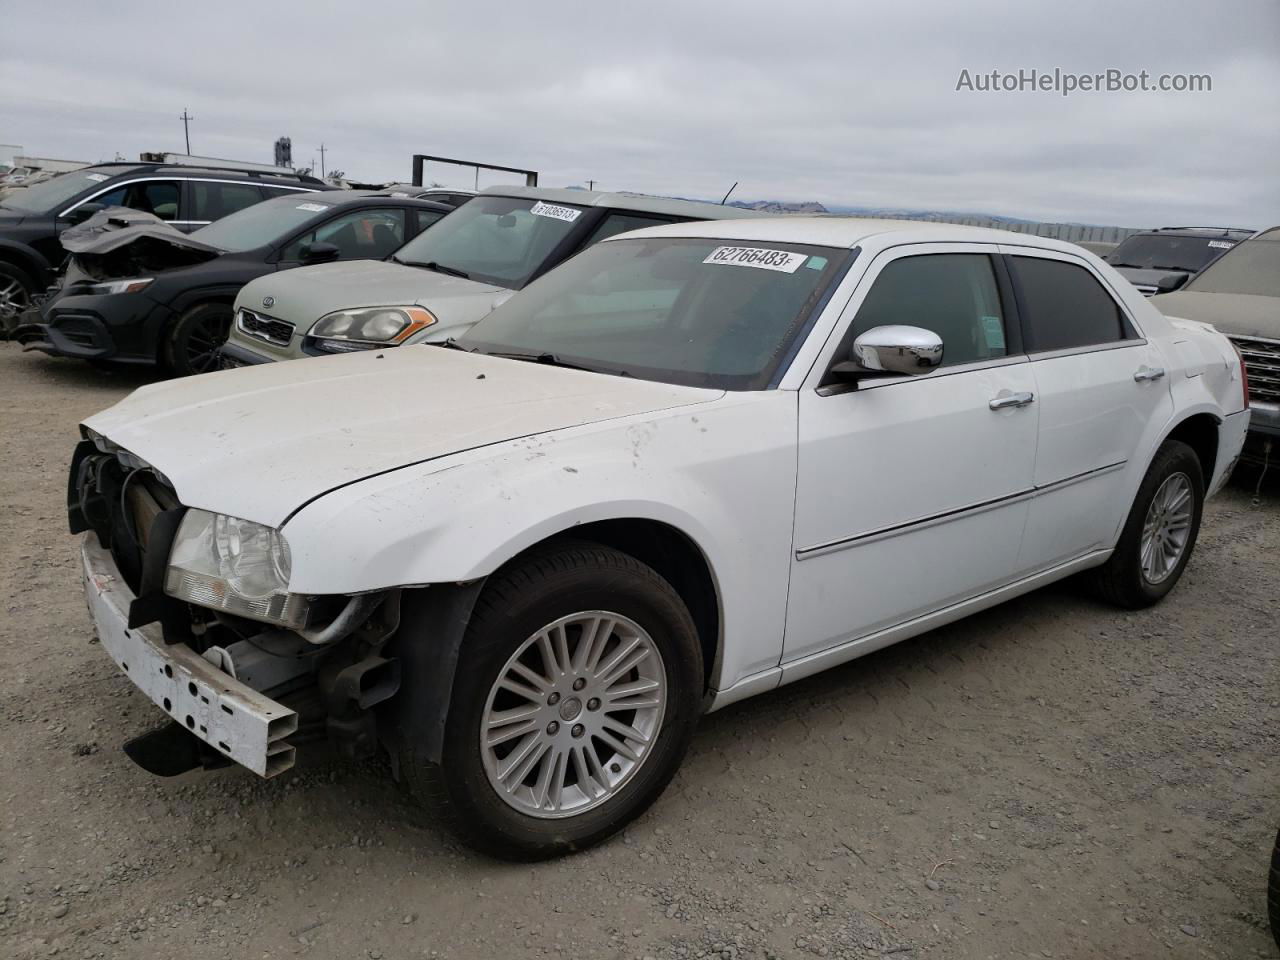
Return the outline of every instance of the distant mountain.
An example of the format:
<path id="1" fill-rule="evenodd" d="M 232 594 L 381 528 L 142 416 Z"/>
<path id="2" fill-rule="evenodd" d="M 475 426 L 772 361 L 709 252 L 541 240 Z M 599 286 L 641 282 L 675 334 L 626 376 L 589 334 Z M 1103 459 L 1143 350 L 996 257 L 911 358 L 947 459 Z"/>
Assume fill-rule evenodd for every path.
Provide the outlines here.
<path id="1" fill-rule="evenodd" d="M 815 215 L 826 214 L 830 212 L 825 206 L 817 202 L 787 202 L 761 200 L 757 201 L 732 201 L 729 206 L 756 211 L 779 214 L 792 214 Z"/>

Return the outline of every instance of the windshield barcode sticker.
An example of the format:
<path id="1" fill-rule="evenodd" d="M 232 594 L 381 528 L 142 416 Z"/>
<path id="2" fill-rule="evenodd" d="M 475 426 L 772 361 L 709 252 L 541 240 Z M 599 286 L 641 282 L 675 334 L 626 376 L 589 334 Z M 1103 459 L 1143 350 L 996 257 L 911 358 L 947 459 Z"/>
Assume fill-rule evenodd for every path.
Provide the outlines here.
<path id="1" fill-rule="evenodd" d="M 1230 249 L 1236 244 L 1230 242 L 1215 240 L 1210 240 L 1207 245 L 1208 247 L 1218 249 Z"/>
<path id="2" fill-rule="evenodd" d="M 572 223 L 581 215 L 582 211 L 571 207 L 549 204 L 539 201 L 533 205 L 530 211 L 533 215 L 547 217 Z"/>
<path id="3" fill-rule="evenodd" d="M 296 209 L 312 212 L 323 212 L 327 210 L 326 206 L 322 204 L 312 203 L 303 203 L 297 205 Z"/>
<path id="4" fill-rule="evenodd" d="M 807 255 L 783 250 L 732 246 L 723 246 L 717 248 L 704 259 L 703 263 L 723 264 L 745 266 L 791 273 L 795 272 L 806 259 Z"/>
<path id="5" fill-rule="evenodd" d="M 96 173 L 85 175 L 85 179 L 95 182 L 102 182 L 108 180 L 110 176 Z"/>

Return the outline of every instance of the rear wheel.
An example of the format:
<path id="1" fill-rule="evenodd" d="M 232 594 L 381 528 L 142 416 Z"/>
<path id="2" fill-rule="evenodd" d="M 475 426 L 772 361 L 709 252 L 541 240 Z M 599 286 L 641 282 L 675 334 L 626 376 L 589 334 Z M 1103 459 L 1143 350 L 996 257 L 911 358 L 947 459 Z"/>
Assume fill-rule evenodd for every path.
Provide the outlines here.
<path id="1" fill-rule="evenodd" d="M 1190 446 L 1178 441 L 1167 441 L 1158 451 L 1140 487 L 1114 552 L 1108 562 L 1095 572 L 1095 581 L 1103 597 L 1119 606 L 1137 608 L 1153 605 L 1169 593 L 1180 577 L 1194 549 L 1202 514 L 1205 486 L 1199 459 Z"/>
<path id="2" fill-rule="evenodd" d="M 232 306 L 224 303 L 204 303 L 189 308 L 169 327 L 163 352 L 165 364 L 172 373 L 183 376 L 206 372 L 218 368 L 217 353 L 228 337 L 233 314 Z"/>
<path id="3" fill-rule="evenodd" d="M 622 552 L 587 544 L 566 544 L 535 554 L 494 576 L 481 595 L 459 657 L 441 764 L 424 763 L 407 744 L 401 762 L 411 788 L 464 842 L 493 856 L 532 861 L 580 849 L 604 840 L 646 809 L 660 795 L 680 764 L 699 716 L 703 675 L 699 642 L 690 614 L 670 584 L 650 568 Z"/>

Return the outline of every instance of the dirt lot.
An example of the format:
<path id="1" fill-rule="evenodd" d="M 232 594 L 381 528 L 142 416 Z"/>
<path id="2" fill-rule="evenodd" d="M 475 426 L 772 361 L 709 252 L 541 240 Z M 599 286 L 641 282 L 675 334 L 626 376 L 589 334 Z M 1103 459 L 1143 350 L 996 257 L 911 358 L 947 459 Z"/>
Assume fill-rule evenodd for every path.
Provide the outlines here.
<path id="1" fill-rule="evenodd" d="M 1067 583 L 707 718 L 680 775 L 655 808 L 618 839 L 584 855 L 534 867 L 499 864 L 473 855 L 420 819 L 381 765 L 314 764 L 269 784 L 241 771 L 156 780 L 130 764 L 118 746 L 160 719 L 96 646 L 81 595 L 74 542 L 64 531 L 64 472 L 79 420 L 146 380 L 28 355 L 0 344 L 1 455 L 0 571 L 4 609 L 0 669 L 0 956 L 456 958 L 863 958 L 1272 957 L 1262 883 L 1280 812 L 1277 718 L 1280 713 L 1280 484 L 1269 483 L 1258 507 L 1240 481 L 1210 505 L 1194 560 L 1175 594 L 1155 610 L 1129 616 L 1096 603 Z"/>

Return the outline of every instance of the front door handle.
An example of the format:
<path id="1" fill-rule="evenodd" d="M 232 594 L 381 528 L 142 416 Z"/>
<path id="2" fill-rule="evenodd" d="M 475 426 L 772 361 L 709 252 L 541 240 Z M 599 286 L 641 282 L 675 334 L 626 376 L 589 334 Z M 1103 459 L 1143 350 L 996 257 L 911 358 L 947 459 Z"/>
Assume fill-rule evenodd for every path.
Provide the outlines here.
<path id="1" fill-rule="evenodd" d="M 1003 391 L 989 402 L 989 408 L 994 411 L 1009 408 L 1025 407 L 1034 401 L 1034 394 L 1030 392 L 1016 392 Z"/>
<path id="2" fill-rule="evenodd" d="M 1139 382 L 1154 381 L 1164 377 L 1166 371 L 1162 368 L 1155 368 L 1144 365 L 1133 375 L 1134 381 Z"/>

